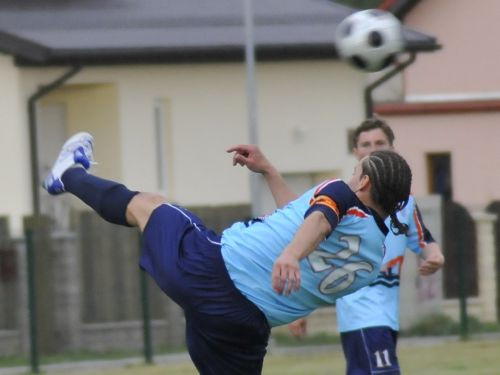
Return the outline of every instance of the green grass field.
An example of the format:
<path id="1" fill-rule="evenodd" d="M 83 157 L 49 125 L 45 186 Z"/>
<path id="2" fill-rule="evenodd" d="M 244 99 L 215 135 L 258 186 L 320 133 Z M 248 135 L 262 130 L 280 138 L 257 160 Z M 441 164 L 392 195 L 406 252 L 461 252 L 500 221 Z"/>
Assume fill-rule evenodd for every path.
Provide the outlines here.
<path id="1" fill-rule="evenodd" d="M 404 345 L 399 350 L 400 361 L 404 375 L 418 375 L 422 374 L 443 375 L 459 374 L 468 375 L 494 375 L 500 373 L 500 341 L 470 341 L 464 342 L 457 341 L 453 342 L 442 342 L 426 346 L 416 345 Z M 301 375 L 344 374 L 344 361 L 340 346 L 326 352 L 323 348 L 315 352 L 315 347 L 306 347 L 302 353 L 298 350 L 283 356 L 276 350 L 266 357 L 263 374 L 268 375 Z M 190 363 L 168 365 L 162 364 L 150 366 L 139 365 L 103 371 L 85 371 L 85 375 L 163 375 L 167 374 L 184 375 L 193 375 L 198 373 Z M 81 372 L 72 372 L 67 375 L 83 374 Z"/>

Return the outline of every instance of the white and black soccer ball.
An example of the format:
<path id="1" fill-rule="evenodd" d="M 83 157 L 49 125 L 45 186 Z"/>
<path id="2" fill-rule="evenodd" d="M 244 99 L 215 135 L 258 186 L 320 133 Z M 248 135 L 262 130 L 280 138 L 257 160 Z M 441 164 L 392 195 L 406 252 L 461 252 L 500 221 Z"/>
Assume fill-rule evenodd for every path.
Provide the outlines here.
<path id="1" fill-rule="evenodd" d="M 403 51 L 404 47 L 404 42 L 402 26 L 400 22 L 395 16 L 388 12 L 376 9 L 369 9 L 356 12 L 345 18 L 337 27 L 335 31 L 335 41 L 337 50 L 341 58 L 349 62 L 356 67 L 360 69 L 372 72 L 383 69 L 389 65 L 394 61 L 397 54 Z"/>

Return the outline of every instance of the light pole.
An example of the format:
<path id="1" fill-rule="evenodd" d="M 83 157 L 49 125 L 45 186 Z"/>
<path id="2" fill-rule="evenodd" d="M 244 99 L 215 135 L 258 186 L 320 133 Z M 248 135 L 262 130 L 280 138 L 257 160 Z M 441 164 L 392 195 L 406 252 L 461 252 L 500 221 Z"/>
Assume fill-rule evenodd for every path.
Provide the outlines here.
<path id="1" fill-rule="evenodd" d="M 245 36 L 245 56 L 246 78 L 247 103 L 248 111 L 248 123 L 249 143 L 258 145 L 257 103 L 256 96 L 255 63 L 254 21 L 253 12 L 253 0 L 244 0 L 244 14 Z M 254 217 L 261 215 L 261 183 L 259 175 L 255 173 L 250 173 L 250 186 L 252 213 Z"/>

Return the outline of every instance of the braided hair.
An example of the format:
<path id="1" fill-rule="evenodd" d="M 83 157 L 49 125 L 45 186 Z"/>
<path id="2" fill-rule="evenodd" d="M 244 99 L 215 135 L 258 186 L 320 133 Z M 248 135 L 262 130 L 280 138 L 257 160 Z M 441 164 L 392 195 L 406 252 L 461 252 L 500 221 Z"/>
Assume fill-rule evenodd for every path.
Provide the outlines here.
<path id="1" fill-rule="evenodd" d="M 404 158 L 395 152 L 388 150 L 380 150 L 370 153 L 362 162 L 362 174 L 369 176 L 372 184 L 372 198 L 391 219 L 391 230 L 396 234 L 406 234 L 408 231 L 408 225 L 400 222 L 397 217 L 396 213 L 405 207 L 408 202 L 410 192 L 412 175 L 411 170 Z"/>

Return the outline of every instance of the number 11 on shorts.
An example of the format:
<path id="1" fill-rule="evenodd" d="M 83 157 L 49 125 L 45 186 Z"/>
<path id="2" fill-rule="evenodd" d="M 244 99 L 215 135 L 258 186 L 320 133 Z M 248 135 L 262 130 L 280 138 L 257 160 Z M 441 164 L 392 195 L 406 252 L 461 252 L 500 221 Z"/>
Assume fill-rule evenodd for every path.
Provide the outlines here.
<path id="1" fill-rule="evenodd" d="M 382 351 L 377 350 L 374 353 L 376 360 L 376 367 L 379 368 L 383 368 L 390 367 L 392 366 L 389 355 L 389 351 L 386 349 Z"/>

